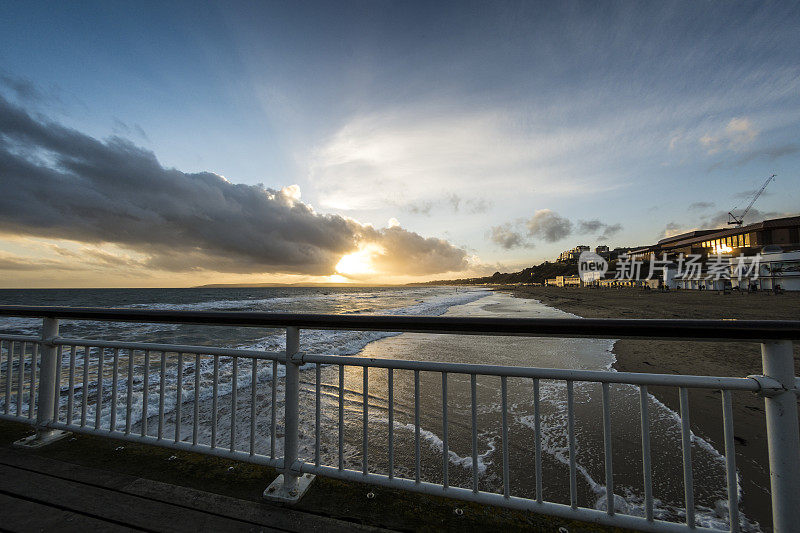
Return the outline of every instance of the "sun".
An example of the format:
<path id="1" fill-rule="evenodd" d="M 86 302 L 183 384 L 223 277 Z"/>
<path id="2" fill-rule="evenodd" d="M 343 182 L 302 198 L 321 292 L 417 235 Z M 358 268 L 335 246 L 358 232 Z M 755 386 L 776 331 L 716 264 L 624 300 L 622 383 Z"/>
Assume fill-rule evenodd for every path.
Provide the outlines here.
<path id="1" fill-rule="evenodd" d="M 343 256 L 337 264 L 335 268 L 336 273 L 349 277 L 354 277 L 375 274 L 374 260 L 375 256 L 383 253 L 383 249 L 379 246 L 374 244 L 367 244 L 355 252 Z"/>

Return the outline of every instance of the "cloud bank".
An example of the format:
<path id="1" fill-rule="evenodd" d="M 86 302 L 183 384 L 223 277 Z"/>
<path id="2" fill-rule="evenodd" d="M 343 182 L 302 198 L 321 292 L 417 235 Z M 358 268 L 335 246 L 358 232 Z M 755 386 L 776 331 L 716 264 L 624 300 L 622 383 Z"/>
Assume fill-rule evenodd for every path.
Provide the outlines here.
<path id="1" fill-rule="evenodd" d="M 596 240 L 606 240 L 623 230 L 621 224 L 608 224 L 596 219 L 586 221 L 582 220 L 577 222 L 577 231 L 575 231 L 575 224 L 567 218 L 549 209 L 536 210 L 532 217 L 527 220 L 523 219 L 490 228 L 488 235 L 489 239 L 499 246 L 507 250 L 520 247 L 533 247 L 534 245 L 531 239 L 552 243 L 560 241 L 576 232 L 579 234 L 600 233 L 596 236 Z"/>
<path id="2" fill-rule="evenodd" d="M 200 269 L 236 273 L 287 273 L 317 275 L 333 274 L 341 257 L 370 245 L 379 250 L 375 265 L 382 274 L 428 274 L 464 270 L 468 264 L 466 252 L 441 239 L 427 238 L 397 226 L 380 230 L 339 215 L 321 214 L 300 200 L 299 187 L 291 186 L 276 190 L 257 185 L 235 184 L 212 172 L 187 173 L 162 166 L 153 153 L 117 136 L 101 141 L 46 119 L 33 119 L 28 112 L 0 97 L 0 228 L 1 233 L 61 239 L 94 244 L 111 243 L 147 256 L 144 267 L 176 272 Z"/>

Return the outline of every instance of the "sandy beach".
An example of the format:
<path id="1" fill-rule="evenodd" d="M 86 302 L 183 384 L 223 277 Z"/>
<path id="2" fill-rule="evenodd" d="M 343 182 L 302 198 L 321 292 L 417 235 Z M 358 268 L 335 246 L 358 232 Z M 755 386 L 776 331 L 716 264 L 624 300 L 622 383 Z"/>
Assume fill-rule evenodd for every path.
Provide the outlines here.
<path id="1" fill-rule="evenodd" d="M 719 294 L 715 292 L 683 291 L 660 292 L 629 289 L 593 289 L 520 286 L 510 289 L 515 296 L 536 299 L 547 305 L 587 318 L 641 318 L 664 319 L 693 318 L 706 319 L 800 319 L 800 294 Z M 614 352 L 617 360 L 614 366 L 618 371 L 678 374 L 699 374 L 741 377 L 761 373 L 760 345 L 756 343 L 735 343 L 626 340 L 615 343 Z M 770 499 L 763 399 L 753 394 L 734 394 L 734 420 L 737 461 L 743 490 L 742 504 L 746 513 L 757 520 L 765 530 L 770 530 Z M 710 390 L 690 392 L 690 414 L 692 429 L 714 444 L 718 450 L 724 450 L 721 411 L 721 394 Z M 651 391 L 658 399 L 675 411 L 679 410 L 677 389 L 652 387 Z M 800 371 L 800 344 L 795 343 L 795 358 L 796 372 Z"/>

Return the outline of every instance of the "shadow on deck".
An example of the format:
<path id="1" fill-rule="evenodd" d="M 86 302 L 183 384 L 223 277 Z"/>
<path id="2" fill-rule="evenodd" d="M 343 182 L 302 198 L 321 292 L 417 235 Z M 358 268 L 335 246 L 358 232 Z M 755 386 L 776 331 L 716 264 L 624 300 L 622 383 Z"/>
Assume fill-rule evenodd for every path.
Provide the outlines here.
<path id="1" fill-rule="evenodd" d="M 384 528 L 408 531 L 464 530 L 543 531 L 610 531 L 605 528 L 515 511 L 319 478 L 298 506 L 290 508 L 262 501 L 260 494 L 276 474 L 273 469 L 200 455 L 87 436 L 74 436 L 37 451 L 19 450 L 11 447 L 11 442 L 32 432 L 27 425 L 0 421 L 0 529 L 12 531 L 118 531 L 122 530 L 175 531 L 380 531 Z M 370 490 L 376 496 L 370 499 L 365 496 Z"/>

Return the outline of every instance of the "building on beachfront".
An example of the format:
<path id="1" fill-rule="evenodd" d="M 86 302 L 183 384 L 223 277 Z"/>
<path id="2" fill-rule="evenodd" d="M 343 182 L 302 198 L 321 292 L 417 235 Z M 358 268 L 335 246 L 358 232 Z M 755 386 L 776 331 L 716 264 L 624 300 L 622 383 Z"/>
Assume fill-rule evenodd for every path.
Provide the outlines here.
<path id="1" fill-rule="evenodd" d="M 726 253 L 730 253 L 734 255 L 754 255 L 767 245 L 779 245 L 785 250 L 800 249 L 800 216 L 794 216 L 768 220 L 744 226 L 731 228 L 706 230 L 697 230 L 663 239 L 651 247 L 651 251 L 660 257 L 662 253 L 673 254 L 699 254 L 704 255 Z"/>
<path id="2" fill-rule="evenodd" d="M 582 286 L 583 284 L 579 276 L 575 275 L 570 276 L 556 276 L 555 278 L 545 279 L 545 286 L 568 287 Z"/>
<path id="3" fill-rule="evenodd" d="M 592 249 L 588 246 L 583 245 L 579 245 L 574 248 L 565 251 L 560 254 L 558 258 L 558 262 L 577 262 L 579 257 L 582 252 L 589 251 Z"/>
<path id="4" fill-rule="evenodd" d="M 609 250 L 608 246 L 597 246 L 594 252 L 609 261 L 619 260 L 647 262 L 654 258 L 660 261 L 665 258 L 673 264 L 657 268 L 654 281 L 636 283 L 632 280 L 597 279 L 583 285 L 577 276 L 561 276 L 547 280 L 545 284 L 549 286 L 639 287 L 681 289 L 718 290 L 733 288 L 742 290 L 800 290 L 800 215 L 766 220 L 745 226 L 717 229 L 700 229 L 665 238 L 651 245 Z M 697 255 L 705 264 L 715 256 L 721 256 L 730 263 L 730 270 L 738 265 L 745 275 L 740 276 L 732 271 L 729 279 L 714 279 L 710 277 L 693 275 L 683 278 L 678 271 L 677 259 L 681 256 Z M 591 250 L 588 246 L 581 245 L 561 253 L 558 260 L 562 262 L 576 262 L 581 252 Z M 759 253 L 761 262 L 757 276 L 753 271 L 752 264 Z M 612 262 L 610 275 L 615 268 Z"/>
<path id="5" fill-rule="evenodd" d="M 746 257 L 740 258 L 734 257 L 730 258 L 730 275 L 733 286 L 743 290 L 753 289 L 779 291 L 779 290 L 796 291 L 800 290 L 800 251 L 784 252 L 778 246 L 763 249 L 759 257 Z"/>
<path id="6" fill-rule="evenodd" d="M 633 288 L 642 288 L 646 285 L 645 280 L 629 279 L 603 278 L 592 283 L 596 286 L 603 288 L 618 288 L 622 287 Z"/>

